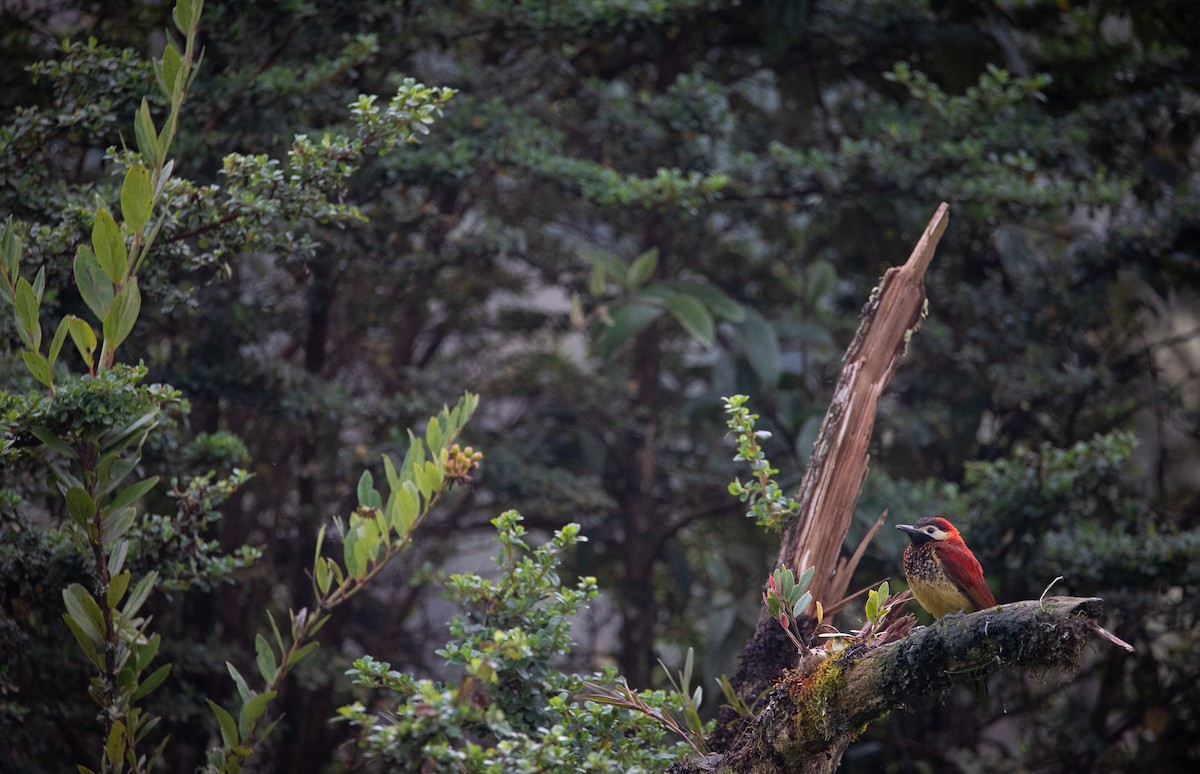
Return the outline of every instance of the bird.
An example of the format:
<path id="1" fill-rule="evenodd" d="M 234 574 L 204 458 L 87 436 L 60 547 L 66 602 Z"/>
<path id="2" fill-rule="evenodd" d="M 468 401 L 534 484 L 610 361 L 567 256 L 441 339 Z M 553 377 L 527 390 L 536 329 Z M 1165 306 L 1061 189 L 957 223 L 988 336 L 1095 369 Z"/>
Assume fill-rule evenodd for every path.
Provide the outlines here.
<path id="1" fill-rule="evenodd" d="M 996 606 L 996 600 L 986 584 L 981 565 L 963 540 L 958 530 L 944 517 L 923 517 L 911 525 L 897 525 L 897 529 L 907 533 L 911 541 L 903 552 L 903 570 L 910 587 L 919 604 L 937 619 L 953 613 L 970 613 Z"/>

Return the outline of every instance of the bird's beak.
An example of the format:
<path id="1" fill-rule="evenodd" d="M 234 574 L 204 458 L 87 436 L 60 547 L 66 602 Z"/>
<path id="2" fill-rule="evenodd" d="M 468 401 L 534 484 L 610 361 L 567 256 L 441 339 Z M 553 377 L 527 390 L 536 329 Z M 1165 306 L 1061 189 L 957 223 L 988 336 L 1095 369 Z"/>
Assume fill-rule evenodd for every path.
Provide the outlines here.
<path id="1" fill-rule="evenodd" d="M 914 544 L 926 542 L 933 540 L 928 534 L 911 525 L 896 525 L 896 528 L 906 533 Z"/>

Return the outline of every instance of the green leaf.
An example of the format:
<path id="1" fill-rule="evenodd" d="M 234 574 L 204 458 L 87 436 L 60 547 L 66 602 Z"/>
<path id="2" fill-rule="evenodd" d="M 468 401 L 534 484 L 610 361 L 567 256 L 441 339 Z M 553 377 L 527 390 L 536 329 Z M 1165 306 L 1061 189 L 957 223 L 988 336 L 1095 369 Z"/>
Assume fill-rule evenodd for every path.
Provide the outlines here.
<path id="1" fill-rule="evenodd" d="M 159 85 L 168 101 L 172 99 L 178 89 L 182 84 L 178 83 L 178 77 L 182 63 L 180 52 L 173 42 L 168 41 L 161 58 L 161 63 L 156 63 L 156 73 L 159 77 Z"/>
<path id="2" fill-rule="evenodd" d="M 328 593 L 331 583 L 332 578 L 328 560 L 323 557 L 317 557 L 314 567 L 316 580 L 319 592 L 323 595 Z"/>
<path id="3" fill-rule="evenodd" d="M 15 310 L 19 324 L 18 332 L 26 347 L 36 352 L 40 350 L 41 332 L 39 322 L 39 309 L 40 303 L 35 291 L 29 282 L 22 276 L 16 283 Z"/>
<path id="4" fill-rule="evenodd" d="M 268 641 L 262 634 L 258 634 L 255 641 L 256 657 L 256 661 L 260 674 L 268 685 L 274 680 L 278 671 L 277 663 L 275 655 Z"/>
<path id="5" fill-rule="evenodd" d="M 109 608 L 116 608 L 119 604 L 129 586 L 131 578 L 131 573 L 126 570 L 111 577 L 109 586 L 106 596 L 107 603 Z"/>
<path id="6" fill-rule="evenodd" d="M 112 511 L 122 508 L 135 502 L 148 492 L 158 483 L 159 476 L 153 476 L 131 485 L 123 490 L 108 503 L 107 508 Z"/>
<path id="7" fill-rule="evenodd" d="M 641 303 L 627 303 L 614 310 L 611 316 L 611 324 L 605 327 L 598 337 L 596 344 L 597 355 L 606 360 L 610 359 L 616 350 L 635 337 L 662 315 L 662 309 L 656 305 Z"/>
<path id="8" fill-rule="evenodd" d="M 70 614 L 64 613 L 63 618 L 86 656 L 97 669 L 104 669 L 104 661 L 92 639 L 91 635 L 84 631 L 84 629 L 78 625 Z"/>
<path id="9" fill-rule="evenodd" d="M 224 748 L 229 749 L 236 747 L 239 741 L 237 726 L 231 715 L 223 708 L 211 700 L 206 700 L 219 724 Z"/>
<path id="10" fill-rule="evenodd" d="M 134 123 L 136 143 L 143 160 L 151 165 L 156 168 L 161 160 L 161 152 L 158 146 L 158 134 L 149 109 L 148 102 L 144 97 L 136 114 Z"/>
<path id="11" fill-rule="evenodd" d="M 352 529 L 347 531 L 344 537 L 343 548 L 343 559 L 348 576 L 356 579 L 360 577 L 364 569 L 358 562 L 359 553 L 355 550 L 359 537 L 358 530 Z"/>
<path id="12" fill-rule="evenodd" d="M 771 324 L 757 312 L 747 308 L 745 319 L 740 323 L 735 323 L 742 345 L 743 353 L 764 387 L 771 388 L 776 385 L 781 375 L 780 348 L 778 338 Z"/>
<path id="13" fill-rule="evenodd" d="M 389 512 L 388 516 L 391 527 L 401 537 L 406 537 L 410 534 L 419 509 L 419 496 L 408 487 L 402 486 L 393 492 L 393 496 L 389 501 L 389 505 L 394 505 L 394 509 Z"/>
<path id="14" fill-rule="evenodd" d="M 148 676 L 141 682 L 132 697 L 135 702 L 140 700 L 151 693 L 163 683 L 171 671 L 173 664 L 167 663 L 160 667 Z"/>
<path id="15" fill-rule="evenodd" d="M 45 357 L 38 353 L 30 350 L 23 350 L 21 354 L 24 361 L 28 369 L 38 382 L 48 387 L 52 386 L 52 376 L 50 364 Z"/>
<path id="16" fill-rule="evenodd" d="M 400 477 L 389 455 L 383 454 L 381 456 L 384 464 L 385 474 L 388 482 L 389 490 L 394 492 L 400 485 Z"/>
<path id="17" fill-rule="evenodd" d="M 623 287 L 628 287 L 628 267 L 615 253 L 595 248 L 585 247 L 578 250 L 578 255 L 594 267 L 600 265 L 606 274 L 614 279 Z"/>
<path id="18" fill-rule="evenodd" d="M 800 576 L 796 584 L 796 588 L 800 591 L 806 590 L 809 586 L 815 574 L 816 568 L 817 567 L 813 566 L 806 569 Z"/>
<path id="19" fill-rule="evenodd" d="M 172 17 L 177 29 L 186 36 L 192 28 L 194 24 L 194 17 L 193 0 L 177 0 L 173 12 Z"/>
<path id="20" fill-rule="evenodd" d="M 84 301 L 98 320 L 106 319 L 112 304 L 114 293 L 112 281 L 107 277 L 91 248 L 81 244 L 76 251 L 73 267 L 74 276 L 77 287 Z M 76 334 L 73 326 L 72 331 L 73 338 Z M 96 336 L 93 332 L 92 336 L 93 342 Z M 90 349 L 95 350 L 95 342 Z M 79 347 L 79 338 L 75 342 Z"/>
<path id="21" fill-rule="evenodd" d="M 689 281 L 673 280 L 657 284 L 668 289 L 686 293 L 698 299 L 715 315 L 727 321 L 736 323 L 745 319 L 747 308 L 707 281 Z"/>
<path id="22" fill-rule="evenodd" d="M 712 346 L 715 334 L 713 317 L 707 308 L 695 297 L 685 293 L 673 293 L 664 302 L 666 307 L 691 336 L 706 346 Z"/>
<path id="23" fill-rule="evenodd" d="M 657 248 L 651 248 L 637 257 L 630 266 L 627 278 L 627 288 L 632 289 L 639 287 L 649 280 L 657 267 L 659 259 L 659 252 Z"/>
<path id="24" fill-rule="evenodd" d="M 61 321 L 52 340 L 47 359 L 51 368 L 57 359 L 67 335 L 69 328 L 70 317 L 64 317 Z"/>
<path id="25" fill-rule="evenodd" d="M 134 670 L 139 673 L 145 669 L 156 656 L 161 645 L 161 634 L 155 634 L 147 639 L 145 643 L 134 646 Z"/>
<path id="26" fill-rule="evenodd" d="M 128 618 L 133 617 L 145 602 L 153 588 L 158 576 L 158 571 L 151 571 L 138 582 L 126 600 L 121 613 Z"/>
<path id="27" fill-rule="evenodd" d="M 78 455 L 72 447 L 60 438 L 56 436 L 44 427 L 36 426 L 32 426 L 29 431 L 42 442 L 46 446 L 56 452 L 70 459 L 78 459 Z"/>
<path id="28" fill-rule="evenodd" d="M 0 239 L 0 254 L 2 254 L 2 264 L 5 274 L 10 282 L 19 274 L 19 270 L 22 247 L 22 238 L 17 232 L 11 213 L 5 221 L 3 235 Z M 0 283 L 1 286 L 8 283 Z"/>
<path id="29" fill-rule="evenodd" d="M 319 642 L 314 641 L 308 643 L 292 652 L 288 657 L 286 661 L 286 666 L 290 668 L 297 664 L 319 646 Z M 311 633 L 316 634 L 316 629 Z"/>
<path id="30" fill-rule="evenodd" d="M 106 744 L 106 756 L 110 764 L 115 766 L 123 760 L 126 743 L 125 725 L 119 718 L 112 723 Z"/>
<path id="31" fill-rule="evenodd" d="M 129 424 L 105 433 L 100 437 L 100 446 L 102 454 L 108 454 L 119 451 L 127 446 L 134 438 L 143 437 L 158 423 L 160 412 L 159 408 L 154 408 L 140 416 Z"/>
<path id="32" fill-rule="evenodd" d="M 426 434 L 426 443 L 431 454 L 435 455 L 443 449 L 443 432 L 442 427 L 437 418 L 431 417 L 427 423 Z"/>
<path id="33" fill-rule="evenodd" d="M 103 521 L 102 532 L 100 538 L 102 545 L 106 546 L 125 536 L 135 520 L 136 512 L 133 507 L 126 507 L 109 513 Z"/>
<path id="34" fill-rule="evenodd" d="M 230 662 L 226 660 L 226 666 L 229 673 L 234 681 L 240 696 L 243 702 L 249 701 L 255 695 L 238 669 Z"/>
<path id="35" fill-rule="evenodd" d="M 138 163 L 128 168 L 122 187 L 120 197 L 122 214 L 127 225 L 137 234 L 143 230 L 151 216 L 153 191 L 149 172 L 144 164 Z"/>
<path id="36" fill-rule="evenodd" d="M 123 289 L 116 294 L 108 314 L 103 321 L 103 332 L 106 345 L 113 351 L 127 338 L 133 327 L 140 312 L 141 300 L 136 277 L 132 277 Z"/>
<path id="37" fill-rule="evenodd" d="M 249 736 L 250 730 L 264 714 L 268 707 L 270 702 L 276 695 L 276 691 L 266 691 L 254 696 L 249 700 L 244 702 L 239 715 L 239 728 L 244 738 Z"/>
<path id="38" fill-rule="evenodd" d="M 130 545 L 129 541 L 124 540 L 115 541 L 110 548 L 110 552 L 108 560 L 108 568 L 110 575 L 115 575 L 122 570 Z"/>
<path id="39" fill-rule="evenodd" d="M 112 283 L 118 284 L 124 280 L 128 264 L 128 256 L 125 241 L 112 215 L 107 208 L 102 207 L 97 209 L 92 234 L 92 247 L 102 269 Z"/>
<path id="40" fill-rule="evenodd" d="M 103 649 L 107 641 L 103 616 L 98 604 L 88 591 L 81 584 L 73 583 L 67 588 L 62 590 L 62 594 L 68 613 L 74 622 L 88 638 L 97 650 Z"/>
<path id="41" fill-rule="evenodd" d="M 284 641 L 272 613 L 267 609 L 267 613 L 272 629 L 276 643 L 281 653 L 285 651 Z"/>
<path id="42" fill-rule="evenodd" d="M 373 477 L 369 470 L 364 470 L 357 484 L 357 495 L 359 504 L 368 508 L 381 508 L 381 497 L 378 491 L 374 488 Z"/>

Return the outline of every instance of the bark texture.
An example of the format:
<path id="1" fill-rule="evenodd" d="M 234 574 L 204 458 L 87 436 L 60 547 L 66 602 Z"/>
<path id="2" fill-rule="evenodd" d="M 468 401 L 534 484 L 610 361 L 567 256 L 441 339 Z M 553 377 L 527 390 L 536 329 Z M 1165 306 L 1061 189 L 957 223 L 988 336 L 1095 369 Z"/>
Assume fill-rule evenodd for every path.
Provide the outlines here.
<path id="1" fill-rule="evenodd" d="M 919 698 L 942 693 L 956 683 L 977 681 L 996 671 L 1008 667 L 1075 670 L 1084 644 L 1099 633 L 1104 603 L 1096 598 L 1055 597 L 1004 605 L 968 615 L 947 617 L 894 643 L 874 648 L 862 646 L 825 659 L 813 650 L 797 669 L 786 672 L 766 694 L 757 713 L 744 725 L 725 753 L 683 760 L 669 770 L 675 774 L 711 771 L 826 773 L 836 770 L 843 751 L 871 722 Z"/>

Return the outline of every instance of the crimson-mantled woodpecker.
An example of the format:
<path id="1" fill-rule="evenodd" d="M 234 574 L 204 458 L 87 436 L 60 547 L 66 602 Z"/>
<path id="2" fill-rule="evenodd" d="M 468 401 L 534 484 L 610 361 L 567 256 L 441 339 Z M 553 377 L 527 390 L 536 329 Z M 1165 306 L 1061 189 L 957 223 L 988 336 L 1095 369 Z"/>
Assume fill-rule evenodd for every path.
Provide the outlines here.
<path id="1" fill-rule="evenodd" d="M 918 602 L 936 618 L 961 611 L 969 613 L 995 606 L 995 599 L 985 582 L 981 565 L 962 539 L 959 532 L 948 520 L 938 517 L 926 517 L 918 520 L 912 525 L 897 525 L 897 528 L 907 533 L 912 543 L 905 548 L 903 556 L 904 573 L 911 589 Z"/>

